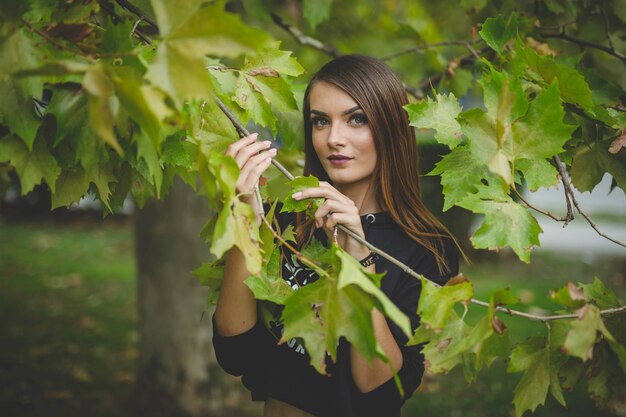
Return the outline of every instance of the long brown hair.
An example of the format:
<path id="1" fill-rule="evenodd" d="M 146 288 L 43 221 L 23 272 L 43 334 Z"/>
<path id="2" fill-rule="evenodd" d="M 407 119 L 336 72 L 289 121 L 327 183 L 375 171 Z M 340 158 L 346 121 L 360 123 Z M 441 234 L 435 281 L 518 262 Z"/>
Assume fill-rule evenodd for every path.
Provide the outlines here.
<path id="1" fill-rule="evenodd" d="M 408 101 L 402 82 L 392 70 L 380 60 L 364 55 L 345 55 L 328 62 L 312 78 L 305 93 L 303 111 L 304 120 L 305 156 L 304 175 L 315 175 L 321 180 L 330 182 L 313 147 L 312 140 L 312 125 L 310 115 L 310 92 L 317 82 L 327 82 L 340 88 L 350 95 L 360 107 L 367 118 L 374 140 L 377 157 L 377 161 L 374 174 L 374 192 L 377 203 L 404 231 L 407 235 L 433 253 L 440 271 L 448 269 L 445 263 L 443 238 L 449 237 L 454 241 L 450 233 L 426 207 L 421 198 L 421 189 L 419 173 L 419 160 L 415 132 L 409 124 L 408 116 L 403 107 Z M 314 228 L 313 220 L 298 216 L 297 238 L 300 243 L 308 242 L 313 234 Z"/>

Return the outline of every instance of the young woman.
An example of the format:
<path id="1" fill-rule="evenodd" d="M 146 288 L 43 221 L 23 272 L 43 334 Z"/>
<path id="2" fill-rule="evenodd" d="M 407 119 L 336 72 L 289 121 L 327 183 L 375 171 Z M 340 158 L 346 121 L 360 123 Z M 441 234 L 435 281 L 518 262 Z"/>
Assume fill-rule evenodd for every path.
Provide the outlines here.
<path id="1" fill-rule="evenodd" d="M 313 220 L 289 214 L 278 217 L 281 227 L 294 223 L 300 247 L 304 246 L 313 236 L 326 241 L 331 239 L 335 225 L 341 224 L 406 264 L 415 271 L 441 284 L 458 272 L 458 254 L 454 242 L 447 231 L 426 208 L 420 196 L 416 139 L 403 107 L 407 100 L 401 81 L 384 63 L 371 57 L 352 55 L 338 58 L 325 65 L 311 80 L 304 98 L 305 172 L 320 178 L 320 186 L 294 194 L 293 199 L 324 198 Z M 407 339 L 404 333 L 375 309 L 371 313 L 377 341 L 397 371 L 404 389 L 404 398 L 399 394 L 389 365 L 378 359 L 369 364 L 344 338 L 339 343 L 337 361 L 328 368 L 329 376 L 318 374 L 311 365 L 305 348 L 295 339 L 277 346 L 283 328 L 278 316 L 267 326 L 257 313 L 257 303 L 251 291 L 243 282 L 249 275 L 239 249 L 233 248 L 227 255 L 222 287 L 214 317 L 214 346 L 219 363 L 230 374 L 243 376 L 243 384 L 252 391 L 252 399 L 265 401 L 265 417 L 295 416 L 400 416 L 400 407 L 420 383 L 424 368 L 419 346 L 405 346 Z M 420 324 L 416 313 L 421 283 L 384 259 L 373 257 L 368 248 L 339 231 L 337 243 L 371 272 L 387 272 L 380 285 L 383 292 L 410 318 L 413 330 Z M 252 193 L 253 187 L 276 154 L 268 142 L 257 142 L 254 133 L 231 145 L 227 153 L 235 158 L 242 171 L 236 186 L 243 199 L 260 212 Z M 282 277 L 295 289 L 316 279 L 315 274 L 303 267 L 288 253 L 283 253 Z"/>

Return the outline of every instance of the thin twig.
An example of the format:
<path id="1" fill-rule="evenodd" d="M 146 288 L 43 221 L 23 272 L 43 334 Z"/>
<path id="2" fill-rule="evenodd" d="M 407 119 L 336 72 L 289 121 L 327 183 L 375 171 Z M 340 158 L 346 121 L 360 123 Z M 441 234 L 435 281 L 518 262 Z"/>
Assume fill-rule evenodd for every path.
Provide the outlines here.
<path id="1" fill-rule="evenodd" d="M 563 184 L 567 210 L 566 218 L 568 219 L 566 223 L 574 219 L 573 206 L 574 195 L 573 194 L 573 190 L 569 182 L 569 178 L 567 174 L 565 165 L 561 162 L 559 157 L 556 155 L 552 158 L 557 168 L 562 184 Z"/>
<path id="2" fill-rule="evenodd" d="M 113 23 L 119 23 L 124 22 L 125 18 L 116 13 L 113 5 L 107 0 L 98 0 L 99 5 L 113 18 Z M 147 44 L 152 44 L 151 40 L 138 28 L 138 24 L 142 21 L 141 17 L 138 21 L 136 21 L 131 30 L 131 36 L 135 36 L 142 41 Z"/>
<path id="3" fill-rule="evenodd" d="M 298 41 L 300 44 L 311 47 L 335 58 L 336 58 L 344 54 L 332 45 L 324 43 L 314 38 L 308 36 L 298 29 L 285 21 L 275 13 L 271 12 L 270 15 L 275 24 L 282 28 Z"/>
<path id="4" fill-rule="evenodd" d="M 596 43 L 574 37 L 567 34 L 563 31 L 559 33 L 541 33 L 541 36 L 545 38 L 553 38 L 566 40 L 572 43 L 578 44 L 583 47 L 590 47 L 604 52 L 618 58 L 626 65 L 626 55 L 610 47 Z"/>
<path id="5" fill-rule="evenodd" d="M 344 226 L 340 224 L 338 228 L 361 244 L 365 246 L 373 252 L 386 259 L 390 262 L 397 266 L 406 273 L 418 279 L 426 278 L 438 287 L 442 287 L 439 284 L 415 272 L 408 266 L 382 250 L 368 242 L 357 234 Z M 575 318 L 579 316 L 575 314 L 540 316 L 515 310 L 500 306 L 497 306 L 495 309 L 510 315 L 523 317 L 534 320 L 544 322 L 561 319 Z M 231 121 L 237 130 L 246 130 L 238 120 L 216 96 L 215 98 L 219 106 Z M 622 311 L 626 311 L 626 305 L 621 307 L 600 311 L 601 315 L 615 314 Z M 470 303 L 486 307 L 490 307 L 489 303 L 475 299 L 470 299 Z M 287 170 L 287 176 L 290 180 L 294 178 Z"/>
<path id="6" fill-rule="evenodd" d="M 556 221 L 561 222 L 565 222 L 565 226 L 573 219 L 568 217 L 569 213 L 566 216 L 558 217 L 554 215 L 549 212 L 542 210 L 532 205 L 514 188 L 513 190 L 520 200 L 525 204 L 527 208 L 531 209 L 551 218 Z"/>
<path id="7" fill-rule="evenodd" d="M 602 233 L 589 217 L 580 207 L 573 193 L 573 189 L 565 171 L 565 167 L 558 156 L 554 156 L 553 158 L 556 164 L 560 174 L 562 182 L 566 190 L 567 201 L 568 207 L 568 214 L 571 209 L 570 204 L 573 204 L 579 214 L 585 218 L 590 225 L 597 233 L 599 235 L 612 242 L 621 246 L 626 247 L 626 244 L 623 243 Z"/>
<path id="8" fill-rule="evenodd" d="M 90 55 L 86 54 L 79 48 L 79 50 L 74 49 L 57 41 L 48 34 L 47 33 L 37 29 L 24 19 L 21 19 L 21 22 L 33 33 L 37 34 L 52 45 L 57 48 L 71 53 L 74 55 L 82 57 L 92 61 L 95 60 Z"/>
<path id="9" fill-rule="evenodd" d="M 126 0 L 115 0 L 121 7 L 126 9 L 140 18 L 140 19 L 145 21 L 156 30 L 158 30 L 158 26 L 155 20 L 146 14 L 136 6 L 132 4 Z"/>
<path id="10" fill-rule="evenodd" d="M 606 12 L 606 0 L 602 0 L 601 3 L 600 8 L 603 19 L 605 31 L 606 38 L 610 48 L 615 51 L 615 48 L 612 40 L 610 35 L 609 24 L 608 18 Z"/>
<path id="11" fill-rule="evenodd" d="M 418 88 L 425 90 L 429 89 L 433 85 L 438 83 L 447 71 L 442 71 L 426 78 L 420 82 Z M 490 48 L 485 47 L 476 52 L 476 55 L 472 54 L 468 54 L 460 58 L 458 66 L 461 67 L 468 65 L 476 61 L 476 56 L 481 57 L 479 56 Z"/>
<path id="12" fill-rule="evenodd" d="M 479 57 L 475 49 L 470 45 L 473 43 L 477 43 L 481 40 L 475 40 L 473 41 L 447 41 L 429 44 L 424 44 L 409 48 L 392 54 L 385 57 L 381 58 L 381 60 L 386 61 L 391 60 L 404 55 L 412 53 L 422 53 L 430 49 L 435 48 L 449 46 L 463 46 L 473 55 L 478 59 Z"/>

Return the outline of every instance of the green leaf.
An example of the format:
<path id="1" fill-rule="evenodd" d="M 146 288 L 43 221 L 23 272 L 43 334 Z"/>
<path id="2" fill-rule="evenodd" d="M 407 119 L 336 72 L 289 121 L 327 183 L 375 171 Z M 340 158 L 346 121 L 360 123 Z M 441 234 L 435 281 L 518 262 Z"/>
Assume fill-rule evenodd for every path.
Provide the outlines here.
<path id="1" fill-rule="evenodd" d="M 20 181 L 22 195 L 26 195 L 30 191 L 43 180 L 47 183 L 53 194 L 55 191 L 55 186 L 61 170 L 55 159 L 51 154 L 45 140 L 42 135 L 38 135 L 30 151 L 23 142 L 13 135 L 6 135 L 0 139 L 0 162 L 9 162 L 15 169 Z"/>
<path id="2" fill-rule="evenodd" d="M 622 306 L 614 291 L 606 286 L 603 282 L 596 277 L 594 277 L 592 284 L 579 284 L 582 290 L 586 299 L 599 307 L 597 308 L 603 309 L 616 308 Z"/>
<path id="3" fill-rule="evenodd" d="M 530 368 L 537 356 L 541 354 L 545 346 L 545 338 L 541 336 L 533 336 L 518 344 L 514 348 L 511 353 L 509 363 L 506 371 L 510 373 L 522 372 Z"/>
<path id="4" fill-rule="evenodd" d="M 311 364 L 321 373 L 325 373 L 326 352 L 330 353 L 331 359 L 336 359 L 336 351 L 340 335 L 344 336 L 360 350 L 368 358 L 381 357 L 380 348 L 376 349 L 377 343 L 374 336 L 371 318 L 372 299 L 357 288 L 352 286 L 342 291 L 337 290 L 337 278 L 322 277 L 315 282 L 307 285 L 294 292 L 292 296 L 286 300 L 282 316 L 285 326 L 281 341 L 286 341 L 293 337 L 299 337 L 304 341 L 306 349 L 311 358 Z"/>
<path id="5" fill-rule="evenodd" d="M 535 191 L 542 187 L 547 188 L 558 185 L 558 172 L 554 166 L 545 159 L 520 159 L 516 161 L 516 168 L 522 172 L 527 185 L 530 191 Z"/>
<path id="6" fill-rule="evenodd" d="M 578 357 L 584 361 L 592 358 L 593 354 L 593 347 L 596 341 L 597 331 L 601 324 L 599 309 L 593 305 L 587 304 L 578 311 L 578 318 L 572 321 L 570 330 L 567 335 L 563 348 L 565 352 L 572 356 Z"/>
<path id="7" fill-rule="evenodd" d="M 461 143 L 461 127 L 456 118 L 461 113 L 461 108 L 455 96 L 451 93 L 447 95 L 436 94 L 435 101 L 430 98 L 419 103 L 409 104 L 404 107 L 409 115 L 411 125 L 420 128 L 429 128 L 435 130 L 435 137 L 437 141 L 448 146 L 452 149 Z"/>
<path id="8" fill-rule="evenodd" d="M 543 80 L 546 84 L 552 84 L 555 78 L 558 80 L 560 94 L 564 101 L 574 104 L 587 111 L 592 110 L 594 105 L 591 90 L 584 77 L 575 69 L 564 64 L 558 63 L 550 56 L 542 56 L 538 54 L 531 48 L 524 45 L 522 40 L 518 38 L 516 45 L 516 54 L 525 64 L 525 71 L 539 80 Z"/>
<path id="9" fill-rule="evenodd" d="M 460 354 L 448 354 L 456 345 L 461 344 L 469 332 L 469 328 L 453 310 L 446 326 L 440 331 L 435 333 L 432 329 L 426 329 L 425 325 L 421 325 L 407 344 L 412 345 L 422 343 L 426 343 L 422 351 L 425 356 L 425 366 L 430 372 L 437 373 L 447 373 L 462 362 L 464 349 L 462 349 Z"/>
<path id="10" fill-rule="evenodd" d="M 330 17 L 330 13 L 333 0 L 303 0 L 303 10 L 302 12 L 304 17 L 308 22 L 312 30 L 315 30 L 318 24 L 326 20 Z"/>
<path id="11" fill-rule="evenodd" d="M 572 177 L 572 182 L 580 192 L 591 191 L 598 184 L 606 172 L 612 175 L 620 189 L 626 190 L 626 165 L 623 158 L 618 155 L 614 155 L 608 152 L 608 144 L 604 146 L 597 142 L 590 145 L 583 144 L 578 149 L 574 155 L 571 171 Z"/>
<path id="12" fill-rule="evenodd" d="M 100 137 L 103 140 L 113 148 L 118 154 L 122 155 L 123 151 L 118 142 L 113 130 L 115 123 L 114 115 L 111 106 L 111 102 L 113 95 L 113 85 L 107 73 L 105 66 L 101 62 L 90 66 L 86 73 L 83 81 L 83 85 L 90 95 L 89 100 L 89 110 L 91 123 L 93 128 Z"/>
<path id="13" fill-rule="evenodd" d="M 253 275 L 257 275 L 261 272 L 262 258 L 259 242 L 260 241 L 259 230 L 254 218 L 254 214 L 251 206 L 238 200 L 236 189 L 236 182 L 239 175 L 239 168 L 233 157 L 214 152 L 210 155 L 209 166 L 209 171 L 212 176 L 203 180 L 208 180 L 215 189 L 211 191 L 210 197 L 216 198 L 218 189 L 221 195 L 220 199 L 223 205 L 220 210 L 213 230 L 210 245 L 210 251 L 218 259 L 222 257 L 225 252 L 234 246 L 238 247 L 244 256 L 247 270 Z"/>
<path id="14" fill-rule="evenodd" d="M 557 82 L 553 82 L 549 87 L 539 92 L 536 97 L 531 103 L 527 115 L 512 125 L 514 145 L 513 154 L 515 158 L 536 159 L 549 158 L 562 152 L 563 146 L 577 126 L 567 125 L 562 122 L 564 115 L 560 100 Z"/>
<path id="15" fill-rule="evenodd" d="M 611 396 L 611 387 L 613 384 L 612 380 L 614 365 L 610 359 L 608 353 L 604 344 L 600 344 L 597 350 L 588 372 L 588 391 L 590 396 L 595 402 L 598 407 L 606 407 L 607 404 Z M 623 374 L 618 376 L 619 377 L 623 378 Z"/>
<path id="16" fill-rule="evenodd" d="M 191 113 L 193 122 L 192 135 L 193 141 L 199 145 L 202 152 L 208 156 L 214 153 L 224 153 L 227 147 L 239 137 L 233 125 L 227 117 L 219 108 L 214 100 L 208 100 L 201 105 L 190 105 L 187 110 Z"/>
<path id="17" fill-rule="evenodd" d="M 302 339 L 311 358 L 311 363 L 320 373 L 325 373 L 326 352 L 335 361 L 339 338 L 343 336 L 369 361 L 378 358 L 386 360 L 374 335 L 371 314 L 372 309 L 376 306 L 381 309 L 405 331 L 410 332 L 409 320 L 384 295 L 371 280 L 369 274 L 365 273 L 356 260 L 334 245 L 328 254 L 319 258 L 330 260 L 329 264 L 318 270 L 321 274 L 318 280 L 297 290 L 286 301 L 282 317 L 285 327 L 281 340 L 283 342 L 297 336 Z"/>
<path id="18" fill-rule="evenodd" d="M 192 170 L 192 165 L 196 158 L 197 148 L 183 136 L 174 135 L 167 138 L 163 145 L 163 152 L 161 156 L 161 162 L 167 164 L 184 168 L 188 170 Z"/>
<path id="19" fill-rule="evenodd" d="M 443 209 L 445 212 L 454 205 L 461 201 L 466 196 L 477 192 L 482 179 L 486 179 L 491 184 L 499 184 L 500 181 L 497 176 L 489 171 L 486 165 L 480 163 L 474 158 L 468 145 L 462 145 L 454 149 L 440 160 L 432 171 L 427 175 L 441 175 L 441 182 L 445 198 Z"/>
<path id="20" fill-rule="evenodd" d="M 268 263 L 267 269 L 262 269 L 260 276 L 249 276 L 244 282 L 254 294 L 255 298 L 261 300 L 267 300 L 277 304 L 284 304 L 287 298 L 292 295 L 294 291 L 288 283 L 282 277 L 280 273 L 280 251 L 277 247 L 272 254 Z"/>
<path id="21" fill-rule="evenodd" d="M 475 353 L 475 360 L 474 365 L 477 373 L 485 366 L 489 367 L 496 359 L 508 357 L 511 349 L 511 341 L 508 332 L 504 332 L 503 334 L 494 333 L 487 338 L 474 349 Z"/>
<path id="22" fill-rule="evenodd" d="M 483 23 L 482 28 L 479 32 L 480 35 L 486 43 L 500 55 L 504 54 L 504 47 L 506 43 L 516 35 L 518 22 L 517 15 L 516 13 L 512 13 L 509 18 L 508 22 L 505 23 L 504 19 L 501 15 L 496 18 L 489 18 Z"/>
<path id="23" fill-rule="evenodd" d="M 143 130 L 134 133 L 133 137 L 137 144 L 137 157 L 143 159 L 148 168 L 150 180 L 155 187 L 157 199 L 160 197 L 160 191 L 163 179 L 163 168 L 161 164 L 158 152 L 150 138 Z"/>
<path id="24" fill-rule="evenodd" d="M 157 49 L 155 60 L 149 67 L 146 78 L 167 93 L 180 108 L 186 99 L 210 99 L 212 90 L 210 80 L 206 73 L 204 56 L 210 54 L 228 57 L 235 57 L 246 52 L 251 52 L 266 45 L 269 40 L 268 35 L 264 32 L 244 24 L 237 15 L 223 10 L 224 6 L 223 2 L 218 2 L 199 8 L 202 2 L 197 0 L 188 0 L 186 5 L 162 0 L 153 0 L 152 4 L 155 11 L 163 39 Z M 177 74 L 184 74 L 183 78 Z"/>
<path id="25" fill-rule="evenodd" d="M 539 245 L 538 236 L 542 231 L 535 218 L 531 216 L 525 208 L 511 200 L 508 196 L 496 200 L 488 199 L 482 199 L 477 195 L 470 195 L 457 204 L 475 213 L 485 214 L 484 220 L 471 239 L 475 248 L 497 250 L 505 246 L 510 246 L 521 260 L 527 263 L 530 261 L 530 253 L 534 245 Z"/>
<path id="26" fill-rule="evenodd" d="M 52 89 L 53 94 L 46 113 L 53 115 L 56 119 L 56 136 L 54 142 L 54 147 L 64 141 L 71 143 L 71 146 L 76 149 L 76 156 L 75 163 L 79 163 L 83 167 L 85 171 L 89 171 L 103 156 L 103 145 L 97 136 L 90 123 L 88 107 L 87 95 L 83 92 L 60 86 Z"/>
<path id="27" fill-rule="evenodd" d="M 572 282 L 568 282 L 566 285 L 560 288 L 556 291 L 552 291 L 550 294 L 551 298 L 557 303 L 568 308 L 578 309 L 582 307 L 585 303 L 585 297 L 583 292 L 581 288 L 575 286 Z"/>
<path id="28" fill-rule="evenodd" d="M 86 177 L 87 181 L 95 184 L 100 201 L 107 207 L 109 211 L 113 211 L 109 201 L 111 194 L 111 184 L 116 182 L 116 180 L 111 163 L 100 163 L 92 168 L 87 174 Z"/>
<path id="29" fill-rule="evenodd" d="M 220 293 L 224 270 L 224 266 L 217 262 L 205 262 L 199 267 L 191 272 L 197 279 L 200 285 L 209 287 L 209 304 L 212 305 L 216 304 Z"/>
<path id="30" fill-rule="evenodd" d="M 316 177 L 310 176 L 300 176 L 295 178 L 291 181 L 287 182 L 287 186 L 291 188 L 292 192 L 284 200 L 281 212 L 301 212 L 305 211 L 311 218 L 319 206 L 324 202 L 324 198 L 310 198 L 297 201 L 292 198 L 292 194 L 302 191 L 309 188 L 319 187 L 319 181 Z"/>
<path id="31" fill-rule="evenodd" d="M 161 126 L 161 119 L 168 114 L 162 109 L 163 105 L 163 98 L 153 95 L 154 91 L 147 86 L 143 86 L 141 76 L 136 71 L 123 67 L 110 70 L 110 79 L 114 87 L 115 93 L 128 115 L 135 121 L 150 140 L 156 154 L 160 154 L 161 148 L 161 143 L 164 137 Z"/>
<path id="32" fill-rule="evenodd" d="M 255 223 L 252 208 L 248 205 L 235 200 L 230 200 L 228 204 L 225 204 L 219 214 L 216 222 L 210 249 L 211 253 L 217 258 L 221 258 L 225 252 L 234 246 L 238 247 L 244 256 L 247 270 L 253 275 L 259 274 L 261 270 L 262 258 L 258 244 L 259 238 L 258 228 Z"/>
<path id="33" fill-rule="evenodd" d="M 7 38 L 0 40 L 0 123 L 5 124 L 14 133 L 22 139 L 29 149 L 31 150 L 41 121 L 36 114 L 33 98 L 40 98 L 42 93 L 44 84 L 46 80 L 40 77 L 32 77 L 16 78 L 12 73 L 25 69 L 40 67 L 44 57 L 41 51 L 26 33 L 24 29 L 20 29 Z"/>
<path id="34" fill-rule="evenodd" d="M 411 335 L 411 326 L 408 318 L 380 289 L 380 281 L 384 274 L 373 274 L 365 271 L 356 259 L 338 247 L 334 247 L 334 254 L 341 262 L 341 268 L 339 273 L 337 286 L 340 290 L 353 285 L 358 287 L 363 291 L 374 297 L 377 305 L 385 315 L 390 319 L 404 332 L 407 337 Z"/>
<path id="35" fill-rule="evenodd" d="M 295 77 L 304 73 L 304 68 L 299 64 L 295 58 L 291 57 L 292 52 L 288 51 L 282 51 L 279 49 L 281 41 L 271 43 L 268 47 L 263 49 L 255 55 L 246 57 L 245 63 L 242 70 L 252 74 L 249 75 L 259 75 L 264 73 L 267 77 L 276 75 L 271 70 L 278 73 Z"/>
<path id="36" fill-rule="evenodd" d="M 438 287 L 426 278 L 422 278 L 422 288 L 418 305 L 418 314 L 420 315 L 422 324 L 426 329 L 441 330 L 445 325 L 453 310 L 454 306 L 457 302 L 470 300 L 473 295 L 473 287 L 469 281 L 464 281 L 454 285 L 446 285 L 442 287 Z"/>
<path id="37" fill-rule="evenodd" d="M 77 203 L 87 192 L 88 184 L 86 180 L 84 171 L 82 167 L 78 166 L 73 170 L 63 170 L 57 180 L 55 187 L 55 191 L 51 196 L 51 210 L 63 206 L 69 206 L 73 203 Z"/>
<path id="38" fill-rule="evenodd" d="M 526 370 L 520 381 L 514 391 L 514 397 L 513 402 L 515 406 L 516 416 L 519 417 L 527 410 L 534 411 L 538 405 L 544 405 L 550 383 L 549 351 L 546 347 L 538 351 L 530 353 L 530 357 L 523 359 L 528 362 Z"/>

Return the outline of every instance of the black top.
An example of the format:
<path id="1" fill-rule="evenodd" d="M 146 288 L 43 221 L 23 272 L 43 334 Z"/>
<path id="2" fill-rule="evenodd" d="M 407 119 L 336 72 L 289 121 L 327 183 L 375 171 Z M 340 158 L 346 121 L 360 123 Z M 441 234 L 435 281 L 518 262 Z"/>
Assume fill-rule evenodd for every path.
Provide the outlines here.
<path id="1" fill-rule="evenodd" d="M 239 335 L 224 337 L 218 334 L 214 325 L 213 342 L 218 362 L 225 371 L 236 376 L 242 376 L 243 383 L 251 391 L 253 400 L 265 400 L 268 396 L 293 405 L 316 416 L 331 417 L 400 416 L 400 408 L 420 384 L 424 369 L 421 346 L 405 346 L 408 337 L 392 322 L 387 321 L 391 331 L 403 354 L 403 365 L 398 373 L 405 393 L 401 398 L 393 378 L 370 392 L 361 394 L 352 379 L 350 365 L 350 345 L 344 338 L 340 339 L 336 364 L 328 364 L 327 371 L 330 376 L 319 374 L 310 364 L 310 358 L 298 340 L 293 339 L 281 345 L 276 344 L 283 326 L 278 320 L 271 322 L 269 330 L 260 319 L 253 328 Z M 413 270 L 443 285 L 451 277 L 458 273 L 458 252 L 450 239 L 445 239 L 445 258 L 450 270 L 442 275 L 439 271 L 433 254 L 406 235 L 386 212 L 361 216 L 366 240 L 407 265 Z M 419 326 L 419 318 L 416 312 L 422 283 L 382 257 L 376 263 L 376 272 L 387 271 L 381 282 L 381 290 L 409 317 L 413 331 Z M 298 284 L 305 285 L 315 280 L 317 276 L 299 264 L 293 256 L 283 256 L 283 278 L 296 289 Z M 282 229 L 296 220 L 292 213 L 281 213 L 276 215 Z"/>

